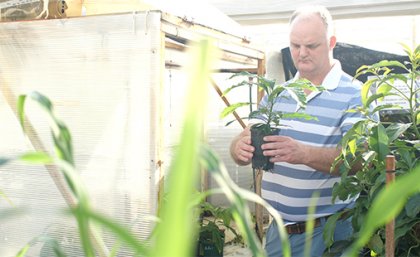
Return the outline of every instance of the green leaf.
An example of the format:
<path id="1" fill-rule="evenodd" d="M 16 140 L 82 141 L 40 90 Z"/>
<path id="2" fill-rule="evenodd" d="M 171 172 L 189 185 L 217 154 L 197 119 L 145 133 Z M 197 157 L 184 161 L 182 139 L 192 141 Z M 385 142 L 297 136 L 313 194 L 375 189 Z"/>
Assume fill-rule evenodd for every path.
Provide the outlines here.
<path id="1" fill-rule="evenodd" d="M 379 94 L 384 95 L 382 96 L 387 96 L 388 94 L 393 88 L 390 84 L 386 83 L 382 83 L 382 85 L 381 83 L 377 89 L 376 93 Z"/>
<path id="2" fill-rule="evenodd" d="M 378 112 L 382 110 L 389 109 L 402 109 L 402 107 L 398 105 L 388 104 L 384 104 L 380 105 L 376 107 L 372 110 L 372 114 Z"/>
<path id="3" fill-rule="evenodd" d="M 373 250 L 374 252 L 378 253 L 382 253 L 384 250 L 384 243 L 381 238 L 378 234 L 374 234 L 371 238 L 367 246 L 368 246 L 368 248 Z"/>
<path id="4" fill-rule="evenodd" d="M 284 113 L 282 114 L 282 118 L 287 119 L 297 119 L 314 120 L 318 120 L 318 118 L 308 114 L 297 112 L 295 113 Z"/>
<path id="5" fill-rule="evenodd" d="M 285 87 L 276 87 L 273 91 L 268 97 L 268 102 L 273 102 L 274 99 L 278 97 L 279 94 L 285 90 Z"/>
<path id="6" fill-rule="evenodd" d="M 13 159 L 8 158 L 0 157 L 0 166 L 4 165 L 11 161 Z"/>
<path id="7" fill-rule="evenodd" d="M 326 244 L 327 248 L 328 248 L 333 244 L 334 240 L 334 235 L 337 221 L 341 216 L 344 213 L 342 212 L 338 212 L 340 213 L 336 213 L 329 217 L 324 227 L 323 234 L 324 243 Z"/>
<path id="8" fill-rule="evenodd" d="M 405 206 L 405 210 L 407 214 L 407 216 L 415 219 L 420 212 L 420 194 L 417 194 L 413 196 L 408 200 L 406 205 Z"/>
<path id="9" fill-rule="evenodd" d="M 403 49 L 407 56 L 412 56 L 413 53 L 410 47 L 407 45 L 403 43 L 400 43 L 400 44 L 403 48 Z"/>
<path id="10" fill-rule="evenodd" d="M 149 256 L 150 250 L 148 246 L 138 240 L 138 237 L 129 230 L 116 222 L 100 213 L 94 211 L 88 208 L 78 208 L 70 211 L 74 214 L 82 216 L 86 218 L 86 220 L 91 220 L 98 224 L 102 225 L 105 228 L 117 235 L 119 239 L 124 242 L 138 253 L 144 256 Z"/>
<path id="11" fill-rule="evenodd" d="M 419 222 L 415 219 L 410 219 L 409 221 L 402 223 L 404 224 L 398 225 L 395 229 L 395 235 L 394 233 L 395 240 L 397 240 L 407 235 L 413 228 L 413 226 L 417 224 Z"/>
<path id="12" fill-rule="evenodd" d="M 365 108 L 369 106 L 368 102 L 369 92 L 370 94 L 370 89 L 373 83 L 377 81 L 377 79 L 369 79 L 371 80 L 367 80 L 363 85 L 361 89 L 361 97 L 362 103 Z"/>
<path id="13" fill-rule="evenodd" d="M 189 81 L 188 100 L 185 107 L 183 126 L 180 139 L 180 144 L 176 151 L 172 162 L 167 180 L 168 189 L 167 200 L 161 207 L 160 215 L 161 221 L 156 227 L 156 234 L 155 243 L 150 256 L 160 257 L 163 256 L 190 256 L 194 247 L 194 241 L 192 236 L 195 232 L 196 226 L 193 226 L 191 222 L 196 219 L 190 204 L 198 176 L 199 168 L 199 154 L 202 137 L 202 125 L 207 99 L 207 95 L 206 90 L 213 59 L 216 54 L 213 44 L 210 40 L 206 39 L 201 41 L 196 45 L 191 47 L 193 59 Z"/>
<path id="14" fill-rule="evenodd" d="M 231 114 L 237 110 L 239 108 L 244 106 L 248 106 L 251 104 L 247 102 L 240 102 L 231 105 L 223 109 L 223 110 L 220 115 L 221 118 L 223 118 Z"/>
<path id="15" fill-rule="evenodd" d="M 271 95 L 275 86 L 275 80 L 271 80 L 264 77 L 259 76 L 258 79 L 257 77 L 258 82 L 257 84 L 260 90 L 264 90 L 267 95 Z"/>
<path id="16" fill-rule="evenodd" d="M 225 96 L 232 90 L 239 87 L 246 86 L 252 86 L 252 84 L 250 84 L 250 83 L 246 81 L 243 81 L 241 82 L 230 87 L 229 87 L 223 91 L 222 95 Z"/>
<path id="17" fill-rule="evenodd" d="M 399 61 L 391 60 L 392 61 L 386 60 L 382 60 L 376 64 L 370 65 L 375 68 L 384 67 L 397 67 L 401 68 L 405 70 L 407 70 L 406 66 L 400 62 Z"/>
<path id="18" fill-rule="evenodd" d="M 304 256 L 311 256 L 310 252 L 311 252 L 312 239 L 314 228 L 315 223 L 314 214 L 316 209 L 316 205 L 320 195 L 319 191 L 314 191 L 313 195 L 312 193 L 310 204 L 308 208 L 307 214 L 309 218 L 306 223 L 305 228 L 305 239 Z"/>
<path id="19" fill-rule="evenodd" d="M 40 253 L 40 257 L 44 257 L 46 256 L 46 252 L 49 253 L 53 252 L 55 257 L 66 257 L 66 255 L 61 247 L 59 242 L 55 239 L 51 237 L 44 235 L 40 236 L 38 236 L 31 240 L 30 245 L 32 246 L 38 244 L 36 243 L 41 243 L 44 245 L 43 246 Z"/>
<path id="20" fill-rule="evenodd" d="M 28 96 L 38 103 L 49 112 L 51 113 L 53 110 L 53 106 L 51 102 L 47 97 L 40 93 L 36 91 L 33 91 L 29 93 Z"/>
<path id="21" fill-rule="evenodd" d="M 368 65 L 363 65 L 359 67 L 356 71 L 355 78 L 359 77 L 360 75 L 364 74 L 368 71 L 369 67 Z"/>
<path id="22" fill-rule="evenodd" d="M 366 101 L 365 106 L 367 108 L 373 103 L 371 102 L 377 101 L 375 100 L 381 101 L 382 98 L 383 100 L 384 95 L 382 94 L 375 94 L 371 95 Z"/>
<path id="23" fill-rule="evenodd" d="M 355 156 L 355 155 L 357 148 L 357 140 L 355 139 L 353 139 L 349 141 L 348 144 L 349 149 L 352 155 Z"/>
<path id="24" fill-rule="evenodd" d="M 20 156 L 19 159 L 23 161 L 35 164 L 51 164 L 54 162 L 52 157 L 46 153 L 42 152 L 29 152 L 31 153 L 27 153 Z"/>
<path id="25" fill-rule="evenodd" d="M 6 196 L 8 195 L 3 194 L 5 193 L 0 190 L 0 197 L 3 197 L 9 204 L 9 205 L 13 206 L 13 202 Z"/>
<path id="26" fill-rule="evenodd" d="M 399 74 L 391 73 L 385 77 L 384 80 L 390 82 L 391 85 L 394 85 L 395 81 L 401 81 L 406 84 L 407 84 L 408 78 L 405 74 Z"/>
<path id="27" fill-rule="evenodd" d="M 408 124 L 402 123 L 392 123 L 386 128 L 386 132 L 389 139 L 389 142 L 392 142 L 403 134 L 411 125 L 411 123 L 406 123 Z"/>
<path id="28" fill-rule="evenodd" d="M 26 245 L 17 253 L 16 257 L 24 257 L 29 249 L 30 247 L 30 245 L 28 244 Z"/>
<path id="29" fill-rule="evenodd" d="M 219 160 L 216 154 L 209 147 L 203 146 L 201 152 L 201 162 L 204 167 L 212 176 L 222 190 L 229 201 L 232 209 L 233 217 L 238 228 L 253 256 L 265 256 L 264 252 L 253 228 L 253 223 L 248 204 L 246 200 L 257 203 L 266 208 L 278 225 L 279 232 L 281 236 L 281 241 L 284 257 L 290 257 L 291 254 L 290 246 L 286 232 L 283 225 L 284 223 L 276 210 L 259 196 L 252 192 L 241 188 L 231 179 L 224 165 Z"/>
<path id="30" fill-rule="evenodd" d="M 389 146 L 388 148 L 389 139 L 385 128 L 382 124 L 378 124 L 378 125 L 372 128 L 372 134 L 369 138 L 369 143 L 370 147 L 379 155 L 377 157 L 379 161 L 383 161 L 385 158 L 388 153 L 389 155 Z"/>
<path id="31" fill-rule="evenodd" d="M 24 119 L 25 115 L 24 108 L 26 97 L 26 95 L 21 95 L 18 97 L 17 104 L 17 112 L 19 117 L 19 121 L 22 128 L 24 129 Z"/>

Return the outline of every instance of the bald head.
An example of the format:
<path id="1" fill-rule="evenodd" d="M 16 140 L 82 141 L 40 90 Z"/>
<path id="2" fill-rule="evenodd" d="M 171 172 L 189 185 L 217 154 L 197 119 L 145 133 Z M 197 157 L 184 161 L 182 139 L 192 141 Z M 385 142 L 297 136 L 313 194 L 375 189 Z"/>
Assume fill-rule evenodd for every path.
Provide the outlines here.
<path id="1" fill-rule="evenodd" d="M 333 35 L 333 26 L 332 17 L 330 13 L 326 8 L 322 6 L 315 5 L 313 6 L 308 6 L 302 7 L 296 10 L 292 15 L 290 19 L 289 24 L 292 25 L 296 19 L 312 19 L 315 17 L 314 16 L 319 18 L 322 22 L 325 27 L 327 34 L 328 38 L 329 37 Z"/>

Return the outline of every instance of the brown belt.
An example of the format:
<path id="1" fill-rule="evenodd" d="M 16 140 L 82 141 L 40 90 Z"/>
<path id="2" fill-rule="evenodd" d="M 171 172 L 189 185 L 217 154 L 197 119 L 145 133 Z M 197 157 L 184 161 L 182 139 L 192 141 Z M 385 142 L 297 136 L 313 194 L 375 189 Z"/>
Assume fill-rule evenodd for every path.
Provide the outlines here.
<path id="1" fill-rule="evenodd" d="M 306 222 L 297 222 L 299 223 L 289 224 L 291 225 L 286 225 L 285 228 L 288 234 L 301 234 L 305 232 L 306 228 Z M 330 216 L 328 216 L 324 217 L 316 218 L 314 221 L 314 228 L 319 227 L 321 224 L 321 220 L 323 219 L 327 220 Z M 349 217 L 349 213 L 347 212 L 343 212 L 338 219 L 339 220 L 346 219 Z"/>
<path id="2" fill-rule="evenodd" d="M 285 228 L 288 234 L 301 234 L 305 232 L 306 228 L 306 222 L 300 222 L 298 223 L 290 224 L 285 226 Z M 322 218 L 318 218 L 314 220 L 314 228 L 319 227 L 321 224 L 321 219 L 324 218 L 326 219 L 329 217 L 322 217 Z"/>

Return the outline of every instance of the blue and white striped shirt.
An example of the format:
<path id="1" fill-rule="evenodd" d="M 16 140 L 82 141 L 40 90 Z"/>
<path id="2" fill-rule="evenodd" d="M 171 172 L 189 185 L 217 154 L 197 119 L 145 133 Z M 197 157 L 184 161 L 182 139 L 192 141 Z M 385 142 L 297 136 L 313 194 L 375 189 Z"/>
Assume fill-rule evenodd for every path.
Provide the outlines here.
<path id="1" fill-rule="evenodd" d="M 336 147 L 341 139 L 354 123 L 361 119 L 360 113 L 346 111 L 361 105 L 361 84 L 342 71 L 340 62 L 336 61 L 333 67 L 324 80 L 322 85 L 326 90 L 308 96 L 307 106 L 304 112 L 317 118 L 319 120 L 305 120 L 301 119 L 287 120 L 282 120 L 282 124 L 287 126 L 281 128 L 279 135 L 289 136 L 305 144 L 318 147 Z M 341 178 L 311 168 L 305 165 L 295 165 L 278 161 L 275 165 L 273 172 L 264 172 L 262 184 L 262 197 L 267 201 L 279 212 L 286 223 L 293 222 L 305 221 L 313 193 L 318 191 L 320 196 L 316 203 L 315 217 L 321 217 L 333 214 L 345 208 L 349 208 L 354 204 L 354 199 L 332 202 L 332 190 L 334 183 L 339 182 Z M 273 108 L 287 112 L 292 113 L 297 111 L 297 102 L 291 97 L 280 98 Z M 261 105 L 266 104 L 266 98 L 262 98 Z M 300 75 L 296 74 L 295 79 Z"/>

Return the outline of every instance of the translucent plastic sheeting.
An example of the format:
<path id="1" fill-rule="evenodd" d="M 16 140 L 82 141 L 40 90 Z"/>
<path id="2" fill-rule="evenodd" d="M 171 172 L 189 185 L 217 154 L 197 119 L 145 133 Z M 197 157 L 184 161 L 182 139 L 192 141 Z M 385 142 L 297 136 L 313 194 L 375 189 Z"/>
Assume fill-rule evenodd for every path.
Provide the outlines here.
<path id="1" fill-rule="evenodd" d="M 61 20 L 41 20 L 21 22 L 0 23 L 0 156 L 11 156 L 34 149 L 33 138 L 38 136 L 48 150 L 53 150 L 45 115 L 33 103 L 28 105 L 27 114 L 29 120 L 36 130 L 26 138 L 20 128 L 12 106 L 18 95 L 36 90 L 50 98 L 54 104 L 56 113 L 70 128 L 73 138 L 76 167 L 88 190 L 94 208 L 131 228 L 143 240 L 151 233 L 153 223 L 150 218 L 156 214 L 159 166 L 157 160 L 160 134 L 157 128 L 159 116 L 161 66 L 161 37 L 159 12 L 84 17 Z M 46 235 L 56 238 L 64 247 L 65 252 L 70 256 L 81 256 L 76 225 L 73 218 L 61 212 L 68 206 L 44 166 L 29 166 L 19 162 L 0 167 L 0 189 L 12 203 L 0 197 L 0 211 L 13 207 L 24 207 L 25 214 L 4 220 L 0 224 L 0 256 L 14 256 L 26 244 L 37 236 Z M 44 244 L 40 242 L 32 246 L 27 256 L 50 256 Z M 105 241 L 109 249 L 114 245 L 114 239 L 105 233 Z"/>

